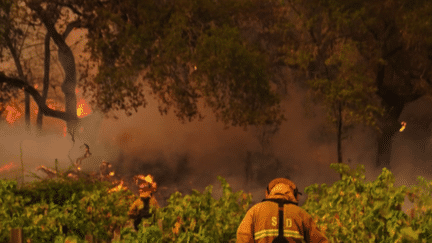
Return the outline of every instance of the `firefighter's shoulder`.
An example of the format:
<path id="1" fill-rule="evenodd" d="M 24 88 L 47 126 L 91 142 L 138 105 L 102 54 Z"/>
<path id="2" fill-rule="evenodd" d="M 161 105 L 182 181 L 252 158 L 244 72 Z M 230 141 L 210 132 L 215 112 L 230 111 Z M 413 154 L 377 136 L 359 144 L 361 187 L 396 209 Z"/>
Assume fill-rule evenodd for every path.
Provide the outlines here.
<path id="1" fill-rule="evenodd" d="M 143 205 L 143 203 L 141 199 L 142 198 L 139 198 L 135 200 L 132 205 L 131 208 L 138 208 Z"/>

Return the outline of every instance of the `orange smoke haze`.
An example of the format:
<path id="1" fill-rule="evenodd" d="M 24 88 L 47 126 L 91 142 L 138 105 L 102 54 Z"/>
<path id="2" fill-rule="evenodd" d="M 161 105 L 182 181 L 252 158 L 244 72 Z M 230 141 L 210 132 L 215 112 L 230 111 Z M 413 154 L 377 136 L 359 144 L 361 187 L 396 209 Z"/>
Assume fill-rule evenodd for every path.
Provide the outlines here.
<path id="1" fill-rule="evenodd" d="M 201 191 L 210 184 L 215 186 L 213 191 L 215 196 L 223 194 L 215 177 L 219 175 L 225 178 L 234 191 L 241 190 L 252 193 L 255 203 L 263 198 L 266 185 L 274 176 L 289 176 L 303 192 L 305 187 L 316 183 L 329 185 L 338 180 L 340 176 L 328 166 L 337 161 L 335 128 L 326 120 L 325 110 L 310 103 L 310 110 L 305 112 L 305 91 L 296 87 L 289 87 L 289 97 L 284 100 L 283 105 L 288 121 L 282 124 L 279 131 L 273 137 L 271 149 L 274 156 L 266 161 L 266 157 L 256 155 L 261 149 L 252 126 L 247 132 L 240 128 L 231 128 L 225 130 L 223 124 L 216 121 L 210 110 L 203 110 L 206 119 L 182 124 L 171 111 L 167 116 L 161 116 L 157 107 L 157 101 L 149 98 L 147 107 L 128 117 L 118 113 L 119 120 L 105 119 L 99 124 L 93 118 L 97 112 L 92 112 L 77 96 L 77 115 L 79 111 L 83 119 L 88 121 L 81 135 L 86 137 L 92 156 L 83 160 L 82 171 L 96 171 L 102 160 L 109 161 L 115 167 L 116 175 L 132 177 L 137 174 L 150 174 L 154 176 L 154 180 L 160 187 L 159 191 L 164 197 L 177 190 L 185 194 L 190 193 L 189 189 L 193 188 Z M 23 159 L 25 166 L 31 170 L 42 164 L 50 167 L 54 167 L 54 158 L 58 158 L 61 166 L 69 165 L 68 152 L 73 145 L 69 138 L 61 136 L 65 126 L 63 122 L 53 118 L 44 118 L 44 132 L 50 129 L 54 123 L 61 125 L 50 132 L 55 135 L 38 138 L 17 135 L 19 128 L 10 126 L 0 129 L 0 158 L 6 163 L 19 160 L 20 150 L 19 140 L 23 140 Z M 430 179 L 432 149 L 428 142 L 424 145 L 425 152 L 419 152 L 417 140 L 408 140 L 408 136 L 413 136 L 415 127 L 422 125 L 423 118 L 416 120 L 419 115 L 429 110 L 432 100 L 425 103 L 420 111 L 418 102 L 406 109 L 400 119 L 408 124 L 404 132 L 398 133 L 393 140 L 392 171 L 395 176 L 395 186 L 414 184 L 418 175 Z M 344 139 L 342 144 L 344 161 L 354 168 L 360 163 L 366 165 L 366 181 L 375 180 L 382 170 L 375 170 L 376 138 L 372 130 L 360 126 L 350 131 L 351 138 Z M 251 170 L 256 178 L 266 178 L 258 182 L 250 182 L 246 186 L 245 169 L 249 151 L 251 155 Z M 278 173 L 270 174 L 267 161 L 280 162 Z M 82 145 L 77 143 L 75 152 L 70 157 L 74 161 L 85 153 L 77 148 Z M 306 200 L 307 195 L 300 197 L 300 205 Z M 57 110 L 63 107 L 53 103 Z"/>
<path id="2" fill-rule="evenodd" d="M 0 173 L 3 172 L 9 171 L 11 169 L 15 167 L 17 167 L 17 166 L 14 162 L 10 162 L 10 163 L 5 165 L 1 167 L 0 168 Z"/>

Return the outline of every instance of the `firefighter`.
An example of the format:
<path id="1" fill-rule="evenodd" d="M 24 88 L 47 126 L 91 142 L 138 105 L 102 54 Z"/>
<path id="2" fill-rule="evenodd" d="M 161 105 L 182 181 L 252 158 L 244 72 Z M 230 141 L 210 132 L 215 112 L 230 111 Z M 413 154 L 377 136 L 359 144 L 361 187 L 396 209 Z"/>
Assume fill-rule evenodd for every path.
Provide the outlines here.
<path id="1" fill-rule="evenodd" d="M 153 179 L 151 175 L 144 176 L 140 175 L 134 177 L 135 183 L 139 184 L 139 197 L 132 205 L 128 214 L 130 218 L 134 220 L 133 224 L 136 231 L 138 231 L 138 227 L 140 223 L 141 223 L 143 219 L 150 219 L 153 223 L 155 219 L 154 212 L 150 212 L 150 208 L 158 209 L 159 205 L 154 195 L 157 189 L 157 186 Z M 159 226 L 161 229 L 161 221 L 158 221 Z M 143 226 L 149 226 L 147 223 Z"/>
<path id="2" fill-rule="evenodd" d="M 250 243 L 254 242 L 258 243 L 295 242 L 299 242 L 328 243 L 327 238 L 317 228 L 312 217 L 304 210 L 298 206 L 299 196 L 300 193 L 293 182 L 284 178 L 278 178 L 271 181 L 267 187 L 264 200 L 250 208 L 239 226 L 237 232 L 237 243 Z"/>

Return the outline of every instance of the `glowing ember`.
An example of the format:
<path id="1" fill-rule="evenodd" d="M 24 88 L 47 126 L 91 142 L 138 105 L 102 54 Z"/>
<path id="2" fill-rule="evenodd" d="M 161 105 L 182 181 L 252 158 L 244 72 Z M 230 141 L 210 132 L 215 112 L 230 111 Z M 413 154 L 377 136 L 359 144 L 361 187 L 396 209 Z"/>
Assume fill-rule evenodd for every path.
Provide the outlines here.
<path id="1" fill-rule="evenodd" d="M 10 162 L 10 163 L 1 167 L 0 168 L 0 172 L 5 171 L 7 171 L 14 167 L 16 167 L 16 164 L 14 162 Z"/>
<path id="2" fill-rule="evenodd" d="M 406 126 L 406 122 L 402 121 L 401 124 L 402 126 L 399 131 L 402 132 L 405 130 Z"/>
<path id="3" fill-rule="evenodd" d="M 21 115 L 21 113 L 17 111 L 18 110 L 10 106 L 7 106 L 6 109 L 7 112 L 8 110 L 7 118 L 6 116 L 6 120 L 9 124 L 13 124 Z"/>

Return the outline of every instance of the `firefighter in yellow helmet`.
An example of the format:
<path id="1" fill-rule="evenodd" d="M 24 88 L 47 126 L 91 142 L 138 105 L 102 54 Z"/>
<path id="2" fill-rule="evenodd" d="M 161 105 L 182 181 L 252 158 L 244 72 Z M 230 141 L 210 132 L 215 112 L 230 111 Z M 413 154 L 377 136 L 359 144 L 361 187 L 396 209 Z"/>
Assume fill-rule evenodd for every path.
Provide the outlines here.
<path id="1" fill-rule="evenodd" d="M 266 192 L 266 197 L 262 202 L 258 203 L 248 210 L 237 231 L 237 243 L 254 243 L 299 242 L 328 243 L 327 238 L 317 228 L 311 216 L 304 210 L 298 206 L 299 196 L 300 193 L 293 182 L 284 178 L 278 178 L 271 181 L 268 186 Z"/>
<path id="2" fill-rule="evenodd" d="M 139 199 L 135 200 L 130 209 L 128 214 L 130 218 L 134 220 L 134 227 L 138 232 L 138 227 L 140 223 L 141 223 L 143 219 L 150 219 L 153 223 L 155 220 L 154 210 L 159 208 L 159 205 L 154 195 L 157 189 L 157 185 L 154 181 L 151 175 L 144 176 L 139 174 L 138 176 L 134 176 L 134 180 L 137 185 L 139 185 Z M 160 220 L 158 221 L 159 227 L 162 228 Z M 147 223 L 145 226 L 149 226 Z"/>

